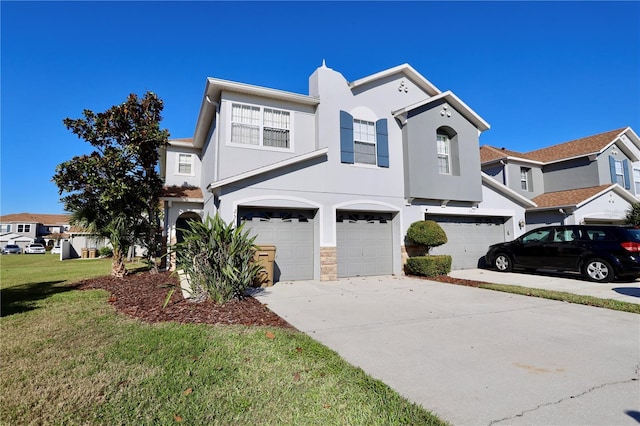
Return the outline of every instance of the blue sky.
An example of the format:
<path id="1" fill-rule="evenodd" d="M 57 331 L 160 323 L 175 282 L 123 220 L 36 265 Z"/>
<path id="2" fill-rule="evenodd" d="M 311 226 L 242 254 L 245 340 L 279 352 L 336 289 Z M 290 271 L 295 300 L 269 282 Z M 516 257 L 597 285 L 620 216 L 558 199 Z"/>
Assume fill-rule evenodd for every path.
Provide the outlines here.
<path id="1" fill-rule="evenodd" d="M 89 145 L 66 130 L 61 121 L 66 117 L 80 118 L 84 108 L 99 112 L 124 101 L 129 93 L 156 92 L 165 102 L 163 126 L 175 137 L 192 137 L 207 76 L 308 94 L 308 78 L 323 60 L 350 81 L 407 62 L 441 90 L 451 90 L 493 127 L 481 136 L 480 143 L 526 151 L 627 126 L 640 133 L 640 2 L 198 2 L 1 2 L 1 175 L 0 213 L 64 213 L 56 187 L 51 181 L 56 165 L 91 150 Z"/>

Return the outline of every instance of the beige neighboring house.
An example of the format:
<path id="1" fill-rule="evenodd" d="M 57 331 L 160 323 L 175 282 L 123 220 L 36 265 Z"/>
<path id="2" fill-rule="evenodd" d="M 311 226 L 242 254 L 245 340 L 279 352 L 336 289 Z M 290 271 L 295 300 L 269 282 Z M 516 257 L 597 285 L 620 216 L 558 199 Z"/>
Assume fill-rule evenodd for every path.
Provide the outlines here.
<path id="1" fill-rule="evenodd" d="M 69 236 L 68 232 L 70 228 L 70 215 L 66 214 L 47 214 L 19 213 L 0 216 L 0 247 L 9 244 L 17 244 L 23 249 L 29 244 L 33 242 L 40 242 L 46 245 L 55 243 L 58 239 L 67 239 Z"/>

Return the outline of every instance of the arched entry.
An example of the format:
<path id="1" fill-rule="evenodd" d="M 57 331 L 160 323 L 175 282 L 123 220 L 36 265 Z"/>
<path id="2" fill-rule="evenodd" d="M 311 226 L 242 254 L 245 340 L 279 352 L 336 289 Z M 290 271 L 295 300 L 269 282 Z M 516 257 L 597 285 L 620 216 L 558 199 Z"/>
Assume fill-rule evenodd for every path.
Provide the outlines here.
<path id="1" fill-rule="evenodd" d="M 194 212 L 187 212 L 182 214 L 177 218 L 176 223 L 176 243 L 180 243 L 184 241 L 183 234 L 183 230 L 189 229 L 189 222 L 194 220 L 200 222 L 202 221 L 200 215 Z"/>

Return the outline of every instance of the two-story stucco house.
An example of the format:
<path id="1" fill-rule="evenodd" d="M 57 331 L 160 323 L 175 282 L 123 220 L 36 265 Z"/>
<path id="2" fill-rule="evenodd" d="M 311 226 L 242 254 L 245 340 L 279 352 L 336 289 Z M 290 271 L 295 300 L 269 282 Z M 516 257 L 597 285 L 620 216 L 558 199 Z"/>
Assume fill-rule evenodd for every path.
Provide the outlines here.
<path id="1" fill-rule="evenodd" d="M 640 140 L 633 130 L 627 127 L 555 145 L 525 153 L 487 146 L 480 147 L 483 172 L 536 203 L 527 209 L 526 220 L 528 230 L 544 224 L 572 224 L 593 223 L 616 224 L 622 223 L 631 204 L 637 202 L 640 195 Z"/>
<path id="2" fill-rule="evenodd" d="M 34 242 L 42 242 L 46 244 L 61 237 L 65 236 L 70 227 L 69 222 L 71 216 L 64 214 L 43 214 L 20 213 L 0 216 L 0 245 L 10 244 L 18 244 L 24 249 L 27 244 Z"/>
<path id="3" fill-rule="evenodd" d="M 536 206 L 531 200 L 481 171 L 479 137 L 490 125 L 451 91 L 441 91 L 409 65 L 404 64 L 351 82 L 323 64 L 309 77 L 309 94 L 300 94 L 208 77 L 194 134 L 192 139 L 171 140 L 161 159 L 166 186 L 164 195 L 166 236 L 169 244 L 176 242 L 187 221 L 219 213 L 225 221 L 243 225 L 257 236 L 256 243 L 276 245 L 275 280 L 334 280 L 340 277 L 401 274 L 406 256 L 405 233 L 412 222 L 429 218 L 441 222 L 450 240 L 436 251 L 453 255 L 453 268 L 476 267 L 490 243 L 509 240 L 522 233 L 526 208 Z"/>

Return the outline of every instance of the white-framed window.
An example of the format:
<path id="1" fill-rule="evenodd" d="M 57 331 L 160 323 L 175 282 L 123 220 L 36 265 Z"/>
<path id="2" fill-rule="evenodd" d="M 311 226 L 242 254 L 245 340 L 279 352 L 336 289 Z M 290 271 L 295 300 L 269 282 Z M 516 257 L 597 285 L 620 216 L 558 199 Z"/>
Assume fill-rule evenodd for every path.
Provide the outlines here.
<path id="1" fill-rule="evenodd" d="M 636 195 L 640 195 L 640 169 L 633 169 L 634 183 L 634 187 Z"/>
<path id="2" fill-rule="evenodd" d="M 377 165 L 376 146 L 376 136 L 375 123 L 357 119 L 353 119 L 354 150 L 354 163 Z"/>
<path id="3" fill-rule="evenodd" d="M 177 174 L 182 175 L 187 175 L 192 176 L 194 171 L 193 170 L 194 157 L 193 154 L 183 153 L 179 153 L 178 155 L 177 170 Z"/>
<path id="4" fill-rule="evenodd" d="M 20 233 L 29 233 L 31 229 L 31 225 L 29 224 L 18 224 L 17 227 L 17 232 Z"/>
<path id="5" fill-rule="evenodd" d="M 11 224 L 0 224 L 0 232 L 11 232 Z"/>
<path id="6" fill-rule="evenodd" d="M 441 174 L 451 174 L 451 145 L 449 137 L 446 135 L 441 133 L 437 133 L 437 152 L 438 172 Z"/>
<path id="7" fill-rule="evenodd" d="M 521 189 L 525 191 L 529 191 L 529 180 L 528 178 L 530 169 L 529 168 L 521 167 L 520 170 L 520 175 Z"/>
<path id="8" fill-rule="evenodd" d="M 624 188 L 625 184 L 624 176 L 624 172 L 623 161 L 619 160 L 615 160 L 615 173 L 616 183 L 617 183 Z"/>
<path id="9" fill-rule="evenodd" d="M 231 143 L 236 144 L 263 147 L 286 149 L 291 149 L 291 115 L 289 111 L 236 103 L 232 103 L 231 132 Z"/>

